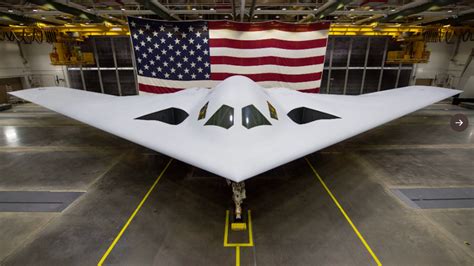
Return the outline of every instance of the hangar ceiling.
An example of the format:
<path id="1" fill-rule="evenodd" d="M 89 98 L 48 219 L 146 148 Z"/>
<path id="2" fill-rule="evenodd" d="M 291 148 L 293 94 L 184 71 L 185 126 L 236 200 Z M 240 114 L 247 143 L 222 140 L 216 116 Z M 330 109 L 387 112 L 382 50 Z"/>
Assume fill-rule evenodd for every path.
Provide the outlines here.
<path id="1" fill-rule="evenodd" d="M 474 17 L 474 1 L 444 0 L 350 0 L 185 0 L 114 0 L 101 0 L 97 1 L 85 0 L 64 0 L 60 1 L 46 0 L 8 0 L 0 2 L 0 23 L 7 25 L 27 25 L 40 22 L 49 25 L 60 25 L 78 23 L 85 23 L 90 24 L 108 22 L 115 24 L 124 24 L 127 16 L 138 16 L 170 20 L 185 20 L 204 19 L 208 20 L 221 19 L 244 21 L 278 20 L 290 22 L 307 22 L 321 20 L 328 20 L 335 23 L 359 25 L 384 24 L 399 24 L 405 26 L 440 24 L 460 25 L 472 24 Z"/>

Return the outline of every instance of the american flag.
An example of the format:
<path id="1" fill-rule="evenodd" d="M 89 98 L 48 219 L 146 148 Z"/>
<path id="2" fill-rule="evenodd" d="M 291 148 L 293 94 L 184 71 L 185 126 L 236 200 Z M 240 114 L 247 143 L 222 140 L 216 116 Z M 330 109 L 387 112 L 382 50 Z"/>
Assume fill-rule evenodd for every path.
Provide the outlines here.
<path id="1" fill-rule="evenodd" d="M 213 87 L 226 78 L 235 75 L 244 75 L 265 87 L 283 87 L 308 92 L 319 92 L 323 69 L 326 50 L 329 23 L 293 24 L 273 21 L 254 23 L 245 23 L 226 21 L 182 21 L 178 22 L 162 21 L 130 17 L 128 18 L 137 69 L 139 87 L 141 91 L 157 93 L 167 93 L 193 87 Z"/>

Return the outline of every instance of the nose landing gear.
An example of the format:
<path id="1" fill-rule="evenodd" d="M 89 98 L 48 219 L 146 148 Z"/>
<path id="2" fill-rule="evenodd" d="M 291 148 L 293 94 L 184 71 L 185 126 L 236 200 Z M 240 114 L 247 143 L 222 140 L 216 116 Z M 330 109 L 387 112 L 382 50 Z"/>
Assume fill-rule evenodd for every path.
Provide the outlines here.
<path id="1" fill-rule="evenodd" d="M 233 196 L 232 196 L 235 206 L 235 210 L 234 215 L 235 213 L 235 219 L 239 220 L 242 219 L 242 209 L 241 205 L 246 197 L 245 184 L 244 182 L 233 182 L 229 180 L 227 180 L 228 184 L 232 186 L 232 188 Z"/>

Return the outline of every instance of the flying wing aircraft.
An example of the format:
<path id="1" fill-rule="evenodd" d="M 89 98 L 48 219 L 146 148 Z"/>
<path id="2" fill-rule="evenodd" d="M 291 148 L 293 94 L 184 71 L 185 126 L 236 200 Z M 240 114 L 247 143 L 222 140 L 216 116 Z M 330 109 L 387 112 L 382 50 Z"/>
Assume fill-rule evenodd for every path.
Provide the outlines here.
<path id="1" fill-rule="evenodd" d="M 305 93 L 283 88 L 263 88 L 248 78 L 241 76 L 232 76 L 211 89 L 203 88 L 193 88 L 170 94 L 144 95 L 121 97 L 59 87 L 51 87 L 30 89 L 13 92 L 11 94 L 42 106 L 105 131 L 231 180 L 235 205 L 236 217 L 240 218 L 242 201 L 245 197 L 244 180 L 299 158 L 361 133 L 426 106 L 461 92 L 457 90 L 423 86 L 412 86 L 356 96 L 342 95 L 314 94 Z"/>

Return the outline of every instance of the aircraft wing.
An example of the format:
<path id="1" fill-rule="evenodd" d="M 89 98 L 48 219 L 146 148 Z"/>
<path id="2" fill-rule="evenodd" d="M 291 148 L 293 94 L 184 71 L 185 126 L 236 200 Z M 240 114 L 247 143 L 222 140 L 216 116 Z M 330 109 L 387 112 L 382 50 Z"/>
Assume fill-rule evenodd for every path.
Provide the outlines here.
<path id="1" fill-rule="evenodd" d="M 269 91 L 271 97 L 288 112 L 296 108 L 305 107 L 337 117 L 332 119 L 320 120 L 305 124 L 291 132 L 291 137 L 301 151 L 299 157 L 329 146 L 393 120 L 415 111 L 424 107 L 460 93 L 461 91 L 457 90 L 426 86 L 410 86 L 402 88 L 392 89 L 368 94 L 358 95 L 305 94 L 285 89 L 273 89 Z"/>
<path id="2" fill-rule="evenodd" d="M 358 96 L 310 94 L 284 89 L 256 89 L 251 81 L 236 78 L 216 89 L 190 89 L 170 94 L 120 97 L 72 89 L 54 87 L 23 90 L 10 93 L 16 96 L 35 103 L 62 114 L 177 159 L 234 181 L 239 182 L 363 132 L 428 105 L 459 93 L 460 91 L 430 87 L 415 86 L 390 90 Z M 205 124 L 222 103 L 231 106 L 234 110 L 235 117 L 231 117 L 235 122 L 229 129 Z M 184 122 L 177 124 L 148 120 L 149 116 L 154 116 L 157 111 L 177 107 L 190 115 Z M 266 125 L 249 128 L 244 126 L 243 112 L 245 105 L 254 104 L 268 120 Z M 267 102 L 272 104 L 278 113 L 278 119 L 270 118 Z M 198 119 L 202 106 L 209 104 L 208 115 L 203 119 Z M 305 123 L 309 109 L 316 111 L 315 121 Z M 261 91 L 256 100 L 252 95 L 255 91 Z M 297 112 L 299 108 L 306 108 L 304 112 Z M 214 90 L 216 90 L 215 98 L 211 97 Z M 179 112 L 173 115 L 180 116 Z M 225 93 L 230 93 L 228 98 Z"/>

